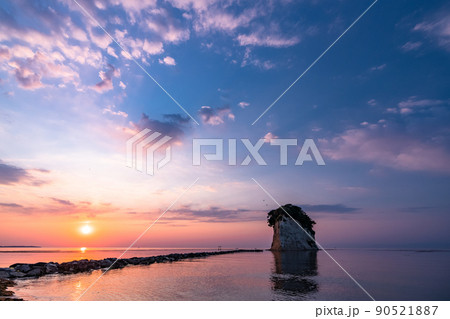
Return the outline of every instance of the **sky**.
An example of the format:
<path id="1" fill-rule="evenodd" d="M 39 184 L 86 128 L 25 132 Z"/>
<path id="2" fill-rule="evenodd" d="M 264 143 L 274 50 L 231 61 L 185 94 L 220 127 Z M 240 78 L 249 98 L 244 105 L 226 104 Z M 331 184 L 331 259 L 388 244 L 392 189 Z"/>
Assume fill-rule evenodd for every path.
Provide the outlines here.
<path id="1" fill-rule="evenodd" d="M 141 247 L 270 247 L 272 232 L 266 221 L 267 212 L 289 202 L 300 206 L 316 221 L 316 240 L 325 247 L 352 248 L 450 248 L 450 125 L 450 7 L 446 1 L 420 1 L 312 0 L 248 1 L 226 0 L 96 0 L 22 1 L 1 1 L 0 10 L 0 245 L 27 245 L 85 247 L 128 246 L 163 213 L 166 212 L 136 244 Z M 126 141 L 145 128 L 170 137 L 171 161 L 152 176 L 126 166 Z M 202 157 L 201 165 L 193 165 L 193 139 L 223 139 L 225 160 L 209 161 Z M 317 165 L 315 157 L 299 166 L 294 163 L 306 139 L 313 139 L 326 165 Z M 267 165 L 260 166 L 251 155 L 249 165 L 241 165 L 249 153 L 240 139 L 248 139 L 252 146 L 262 139 L 260 153 Z M 280 165 L 280 148 L 269 143 L 276 138 L 299 140 L 297 146 L 288 146 L 288 165 Z M 237 140 L 237 165 L 228 165 L 229 139 Z M 370 5 L 374 4 L 346 33 L 342 34 Z M 79 230 L 88 224 L 93 231 L 87 235 Z M 163 159 L 165 147 L 154 155 Z M 203 153 L 215 151 L 207 146 Z M 271 109 L 261 115 L 275 101 Z"/>

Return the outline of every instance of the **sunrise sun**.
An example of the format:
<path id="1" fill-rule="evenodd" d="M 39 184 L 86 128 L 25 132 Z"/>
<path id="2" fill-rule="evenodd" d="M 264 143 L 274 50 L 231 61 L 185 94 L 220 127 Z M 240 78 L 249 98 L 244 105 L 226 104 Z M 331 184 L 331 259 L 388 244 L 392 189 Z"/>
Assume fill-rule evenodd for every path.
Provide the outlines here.
<path id="1" fill-rule="evenodd" d="M 85 225 L 80 228 L 80 232 L 85 235 L 88 235 L 92 233 L 93 231 L 93 230 L 92 226 L 91 226 L 87 224 Z"/>

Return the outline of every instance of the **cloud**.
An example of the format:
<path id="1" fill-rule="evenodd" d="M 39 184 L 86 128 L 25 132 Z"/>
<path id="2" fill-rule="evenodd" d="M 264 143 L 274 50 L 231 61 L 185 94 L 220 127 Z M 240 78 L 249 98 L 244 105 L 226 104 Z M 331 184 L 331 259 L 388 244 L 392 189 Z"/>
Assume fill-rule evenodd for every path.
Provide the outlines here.
<path id="1" fill-rule="evenodd" d="M 14 166 L 6 164 L 0 160 L 0 184 L 2 184 L 7 185 L 16 183 L 29 179 L 30 177 L 27 171 L 21 168 Z"/>
<path id="2" fill-rule="evenodd" d="M 191 119 L 188 117 L 187 116 L 185 117 L 180 114 L 165 114 L 162 116 L 170 122 L 174 123 L 185 124 L 189 123 Z"/>
<path id="3" fill-rule="evenodd" d="M 164 52 L 163 45 L 163 43 L 156 41 L 153 42 L 151 41 L 144 40 L 142 49 L 145 52 L 149 55 L 156 55 L 160 54 Z"/>
<path id="4" fill-rule="evenodd" d="M 333 160 L 343 160 L 353 162 L 362 162 L 405 171 L 421 171 L 450 173 L 450 154 L 448 150 L 441 146 L 431 141 L 422 141 L 402 131 L 391 128 L 382 123 L 367 125 L 362 128 L 346 130 L 340 135 L 329 140 L 321 140 L 321 151 L 324 155 Z"/>
<path id="5" fill-rule="evenodd" d="M 181 22 L 168 13 L 165 9 L 159 9 L 152 15 L 146 19 L 144 24 L 147 29 L 152 33 L 157 35 L 162 41 L 169 43 L 177 43 L 188 40 L 190 37 L 190 32 L 188 26 L 183 26 Z"/>
<path id="6" fill-rule="evenodd" d="M 220 207 L 212 206 L 206 209 L 193 209 L 189 206 L 184 206 L 183 208 L 171 211 L 178 215 L 171 218 L 166 218 L 164 219 L 181 220 L 195 220 L 205 222 L 239 222 L 252 221 L 265 220 L 266 216 L 266 213 L 261 211 L 254 211 L 240 208 L 236 209 L 227 209 Z"/>
<path id="7" fill-rule="evenodd" d="M 230 108 L 230 107 L 227 106 L 219 108 L 213 108 L 209 106 L 202 106 L 200 110 L 199 109 L 199 114 L 204 124 L 215 126 L 218 125 L 223 124 L 226 118 L 231 119 L 229 120 L 234 120 L 235 117 Z"/>
<path id="8" fill-rule="evenodd" d="M 29 48 L 21 46 L 15 46 L 10 49 L 6 49 L 10 58 L 7 64 L 8 66 L 8 71 L 13 74 L 20 87 L 24 89 L 33 90 L 46 86 L 42 81 L 44 78 L 49 79 L 58 79 L 65 83 L 70 83 L 77 85 L 79 78 L 77 73 L 71 68 L 63 64 L 51 62 L 54 57 L 50 57 L 39 51 L 34 52 Z"/>
<path id="9" fill-rule="evenodd" d="M 444 103 L 444 102 L 440 100 L 436 100 L 426 99 L 417 100 L 417 97 L 413 96 L 408 99 L 404 101 L 399 102 L 398 106 L 401 108 L 405 108 L 422 107 L 439 105 Z"/>
<path id="10" fill-rule="evenodd" d="M 3 59 L 8 60 L 10 57 L 10 53 L 8 47 L 4 46 L 3 46 L 1 47 L 0 48 L 0 59 Z"/>
<path id="11" fill-rule="evenodd" d="M 112 81 L 113 77 L 118 77 L 120 76 L 120 72 L 119 70 L 114 68 L 111 64 L 107 64 L 107 71 L 100 71 L 99 74 L 101 81 L 91 88 L 98 92 L 102 93 L 113 89 L 113 83 Z"/>
<path id="12" fill-rule="evenodd" d="M 15 203 L 0 203 L 0 206 L 4 207 L 15 208 L 23 208 L 23 206 Z"/>
<path id="13" fill-rule="evenodd" d="M 146 9 L 156 6 L 157 0 L 110 0 L 109 2 L 113 5 L 117 6 L 121 5 L 124 9 L 124 10 L 130 13 L 138 13 Z"/>
<path id="14" fill-rule="evenodd" d="M 416 42 L 412 42 L 410 41 L 406 43 L 400 48 L 404 51 L 407 52 L 416 50 L 422 46 L 422 42 L 418 41 Z"/>
<path id="15" fill-rule="evenodd" d="M 255 8 L 251 8 L 245 9 L 240 11 L 240 14 L 234 14 L 226 12 L 223 8 L 216 7 L 212 8 L 211 7 L 206 11 L 199 11 L 194 23 L 194 28 L 197 32 L 201 33 L 205 33 L 209 31 L 219 31 L 230 32 L 240 27 L 246 26 L 254 19 L 258 16 L 259 11 Z"/>
<path id="16" fill-rule="evenodd" d="M 149 57 L 153 55 L 157 55 L 164 52 L 163 43 L 159 41 L 151 41 L 146 39 L 144 40 L 138 38 L 134 38 L 129 35 L 127 30 L 122 31 L 117 29 L 115 32 L 115 37 L 120 44 L 127 50 L 128 54 L 121 50 L 121 55 L 128 59 L 132 58 L 136 59 L 140 59 L 144 57 L 144 56 Z M 129 53 L 131 56 L 130 58 Z"/>
<path id="17" fill-rule="evenodd" d="M 190 122 L 190 118 L 186 118 L 178 114 L 168 114 L 164 116 L 167 121 L 161 121 L 154 119 L 150 119 L 147 114 L 143 113 L 140 119 L 137 123 L 130 123 L 136 131 L 140 131 L 147 128 L 173 138 L 172 141 L 179 141 L 182 137 L 186 128 L 188 123 Z"/>
<path id="18" fill-rule="evenodd" d="M 51 197 L 50 199 L 55 202 L 61 205 L 68 206 L 75 206 L 75 204 L 74 204 L 68 200 L 65 200 L 57 198 Z"/>
<path id="19" fill-rule="evenodd" d="M 377 105 L 377 101 L 375 99 L 371 99 L 366 103 L 371 106 L 376 106 Z"/>
<path id="20" fill-rule="evenodd" d="M 116 58 L 117 60 L 118 56 L 115 51 L 112 47 L 108 46 L 107 49 L 107 53 L 112 56 Z"/>
<path id="21" fill-rule="evenodd" d="M 162 64 L 170 65 L 171 66 L 175 66 L 176 64 L 176 63 L 175 59 L 169 56 L 168 56 L 163 59 L 159 59 L 159 63 Z"/>
<path id="22" fill-rule="evenodd" d="M 101 61 L 102 56 L 100 52 L 91 46 L 91 42 L 87 40 L 85 32 L 82 29 L 83 23 L 76 24 L 68 14 L 63 13 L 64 10 L 55 11 L 52 7 L 41 6 L 36 2 L 27 2 L 26 5 L 6 11 L 0 8 L 0 18 L 2 22 L 0 25 L 0 42 L 5 42 L 12 43 L 16 41 L 23 44 L 27 47 L 35 52 L 39 51 L 48 58 L 48 60 L 54 64 L 64 62 L 64 65 L 73 69 L 70 63 L 87 64 L 93 66 L 98 65 Z M 26 26 L 22 21 L 33 21 L 39 28 L 31 28 Z M 86 20 L 88 26 L 90 26 L 90 20 Z M 86 19 L 82 15 L 82 22 Z M 56 6 L 62 3 L 55 3 Z"/>
<path id="23" fill-rule="evenodd" d="M 380 65 L 379 65 L 372 67 L 369 69 L 371 72 L 384 70 L 385 69 L 387 65 L 386 64 L 382 64 Z"/>
<path id="24" fill-rule="evenodd" d="M 271 132 L 269 132 L 263 137 L 265 138 L 263 138 L 266 143 L 271 143 L 269 142 L 273 139 L 275 139 L 279 137 L 275 135 Z"/>
<path id="25" fill-rule="evenodd" d="M 21 184 L 29 184 L 33 186 L 40 186 L 46 182 L 35 178 L 31 173 L 34 170 L 27 170 L 13 165 L 7 164 L 0 160 L 0 184 L 6 185 Z"/>
<path id="26" fill-rule="evenodd" d="M 434 206 L 412 206 L 408 207 L 403 207 L 398 210 L 402 212 L 413 213 L 429 213 L 437 210 L 438 207 Z"/>
<path id="27" fill-rule="evenodd" d="M 244 56 L 240 67 L 244 67 L 248 65 L 252 65 L 257 67 L 261 69 L 268 70 L 275 68 L 275 64 L 268 60 L 261 60 L 257 58 L 254 58 L 251 53 L 251 48 L 247 47 L 244 53 Z"/>
<path id="28" fill-rule="evenodd" d="M 303 205 L 298 205 L 300 206 L 307 212 L 318 212 L 323 213 L 338 214 L 353 213 L 357 212 L 360 208 L 349 207 L 345 205 L 341 204 L 320 204 L 316 205 L 302 204 Z"/>
<path id="29" fill-rule="evenodd" d="M 265 34 L 261 32 L 254 33 L 247 34 L 241 34 L 237 36 L 237 40 L 241 46 L 259 46 L 279 48 L 289 47 L 297 44 L 301 41 L 299 37 L 295 36 L 288 38 L 281 35 L 269 34 Z"/>
<path id="30" fill-rule="evenodd" d="M 240 108 L 245 108 L 251 105 L 250 104 L 250 103 L 242 101 L 238 103 L 238 106 L 242 107 Z"/>
<path id="31" fill-rule="evenodd" d="M 119 110 L 117 111 L 115 110 L 116 106 L 114 105 L 108 105 L 107 107 L 103 109 L 103 114 L 107 114 L 108 113 L 114 115 L 120 116 L 126 118 L 128 117 L 128 114 L 125 112 Z"/>
<path id="32" fill-rule="evenodd" d="M 197 12 L 201 12 L 205 11 L 212 5 L 218 2 L 217 0 L 166 0 L 171 3 L 172 6 L 179 9 L 188 10 L 194 10 Z"/>
<path id="33" fill-rule="evenodd" d="M 424 21 L 414 26 L 413 31 L 422 32 L 430 36 L 436 41 L 438 45 L 446 49 L 446 50 L 450 50 L 450 21 L 449 8 L 447 7 L 442 9 L 433 17 L 431 17 Z"/>
<path id="34" fill-rule="evenodd" d="M 392 108 L 388 109 L 389 114 L 390 113 L 411 114 L 416 112 L 420 112 L 425 110 L 429 110 L 430 108 L 445 104 L 447 103 L 441 100 L 429 99 L 418 99 L 416 96 L 412 96 L 405 100 L 398 103 L 398 109 Z"/>

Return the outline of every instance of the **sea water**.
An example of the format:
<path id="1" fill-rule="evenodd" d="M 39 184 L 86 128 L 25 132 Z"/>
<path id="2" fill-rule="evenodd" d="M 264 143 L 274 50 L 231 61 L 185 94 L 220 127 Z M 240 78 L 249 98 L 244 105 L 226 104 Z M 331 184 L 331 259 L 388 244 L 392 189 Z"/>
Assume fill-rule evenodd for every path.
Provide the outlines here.
<path id="1" fill-rule="evenodd" d="M 323 251 L 315 252 L 293 252 L 275 253 L 266 251 L 258 253 L 241 253 L 183 260 L 171 263 L 163 263 L 146 266 L 128 266 L 122 269 L 110 270 L 97 281 L 88 291 L 85 290 L 103 274 L 100 270 L 75 275 L 50 275 L 35 279 L 22 279 L 17 281 L 18 285 L 13 288 L 17 296 L 29 300 L 77 300 L 82 296 L 81 300 L 370 300 L 368 295 Z M 328 251 L 339 264 L 362 286 L 377 300 L 450 300 L 450 251 L 418 250 L 386 250 L 339 249 Z M 84 254 L 76 250 L 39 248 L 5 252 L 2 248 L 0 255 L 0 267 L 7 266 L 13 262 L 66 261 L 77 259 L 97 259 L 120 256 L 123 250 L 119 248 L 88 249 Z M 208 249 L 148 249 L 144 248 L 130 251 L 123 257 L 146 256 L 195 251 L 208 251 Z"/>

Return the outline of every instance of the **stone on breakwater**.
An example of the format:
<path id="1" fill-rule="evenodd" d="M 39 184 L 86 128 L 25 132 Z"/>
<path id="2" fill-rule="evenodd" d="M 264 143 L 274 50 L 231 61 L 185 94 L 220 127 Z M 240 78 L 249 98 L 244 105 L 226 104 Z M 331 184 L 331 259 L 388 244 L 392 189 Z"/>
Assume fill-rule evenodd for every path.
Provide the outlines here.
<path id="1" fill-rule="evenodd" d="M 103 259 L 105 260 L 102 260 L 98 263 L 100 263 L 100 267 L 103 268 L 107 268 L 111 266 L 112 262 L 108 259 Z"/>
<path id="2" fill-rule="evenodd" d="M 124 259 L 118 259 L 115 263 L 113 262 L 111 269 L 119 269 L 124 268 L 127 264 L 128 266 L 128 262 Z"/>
<path id="3" fill-rule="evenodd" d="M 18 278 L 25 277 L 26 275 L 26 274 L 21 272 L 15 271 L 16 272 L 11 272 L 10 274 L 10 278 Z"/>
<path id="4" fill-rule="evenodd" d="M 58 264 L 56 263 L 48 263 L 45 267 L 45 273 L 48 274 L 53 274 L 58 272 Z"/>
<path id="5" fill-rule="evenodd" d="M 3 278 L 9 278 L 10 276 L 11 271 L 12 273 L 12 269 L 8 268 L 0 268 L 0 279 Z"/>
<path id="6" fill-rule="evenodd" d="M 25 273 L 29 272 L 31 269 L 31 267 L 27 264 L 21 264 L 13 268 L 17 271 Z"/>
<path id="7" fill-rule="evenodd" d="M 26 276 L 31 276 L 35 277 L 42 276 L 44 273 L 42 269 L 40 268 L 35 268 L 26 273 Z"/>

